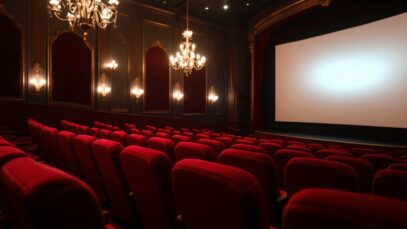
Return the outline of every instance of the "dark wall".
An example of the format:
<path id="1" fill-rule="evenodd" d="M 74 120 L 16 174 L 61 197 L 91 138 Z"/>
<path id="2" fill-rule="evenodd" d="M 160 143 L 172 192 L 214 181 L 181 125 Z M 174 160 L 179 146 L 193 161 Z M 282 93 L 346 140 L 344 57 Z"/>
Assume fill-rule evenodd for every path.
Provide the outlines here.
<path id="1" fill-rule="evenodd" d="M 326 8 L 318 7 L 302 14 L 288 21 L 279 24 L 274 28 L 270 28 L 271 32 L 269 44 L 265 52 L 265 61 L 263 84 L 262 90 L 263 122 L 263 130 L 298 133 L 328 135 L 340 137 L 361 138 L 383 141 L 398 142 L 403 143 L 407 137 L 407 129 L 385 128 L 359 126 L 291 123 L 275 122 L 275 54 L 275 45 L 283 43 L 295 41 L 339 30 L 378 20 L 407 11 L 407 2 L 402 0 L 376 1 L 371 1 L 361 0 L 359 1 L 341 1 Z"/>
<path id="2" fill-rule="evenodd" d="M 8 100 L 12 97 L 20 97 L 28 103 L 49 104 L 64 102 L 67 107 L 82 109 L 84 104 L 93 110 L 116 113 L 124 113 L 132 115 L 148 115 L 166 117 L 175 117 L 198 120 L 215 120 L 227 123 L 226 109 L 227 103 L 226 96 L 227 92 L 228 64 L 226 44 L 228 37 L 228 29 L 215 23 L 195 18 L 190 18 L 190 27 L 194 32 L 193 40 L 197 45 L 197 52 L 207 57 L 207 64 L 204 73 L 197 73 L 199 84 L 184 83 L 185 78 L 181 72 L 173 70 L 169 70 L 167 75 L 159 75 L 167 78 L 157 82 L 152 79 L 152 86 L 148 82 L 147 51 L 158 43 L 167 56 L 162 55 L 162 60 L 166 59 L 166 63 L 160 63 L 168 66 L 168 56 L 175 53 L 182 38 L 182 33 L 185 28 L 185 13 L 172 10 L 161 9 L 133 1 L 121 0 L 118 9 L 117 29 L 110 26 L 104 30 L 90 30 L 85 42 L 88 49 L 85 54 L 68 46 L 59 50 L 53 44 L 61 34 L 72 31 L 67 23 L 50 17 L 47 9 L 48 1 L 12 0 L 5 0 L 0 2 L 0 15 L 10 16 L 12 22 L 21 27 L 21 46 L 16 47 L 21 49 L 20 61 L 13 60 L 13 67 L 21 69 L 19 77 L 13 76 L 4 80 L 13 85 L 15 89 L 9 90 L 16 95 L 7 94 L 4 99 Z M 189 85 L 195 88 L 184 88 L 184 90 L 200 93 L 195 98 L 199 98 L 199 108 L 184 108 L 184 103 L 175 104 L 171 97 L 174 86 L 178 83 L 182 85 Z M 41 67 L 43 75 L 48 82 L 45 87 L 37 94 L 28 84 L 31 75 L 31 69 L 35 64 Z M 145 96 L 137 100 L 129 94 L 135 78 L 139 79 L 147 94 L 155 94 L 150 90 L 160 91 L 159 97 L 152 98 Z M 111 85 L 112 91 L 108 98 L 103 98 L 97 94 L 96 89 L 101 80 L 102 75 L 106 76 Z M 219 96 L 218 102 L 214 104 L 208 104 L 206 97 L 209 86 L 214 86 Z M 112 71 L 106 68 L 106 64 L 113 59 L 119 63 L 118 69 Z M 155 86 L 161 82 L 168 86 L 166 92 Z M 65 71 L 64 65 L 72 65 L 73 71 Z M 156 108 L 157 102 L 165 99 L 166 103 Z M 167 112 L 150 112 L 159 109 Z M 20 83 L 19 92 L 16 81 Z M 206 75 L 205 80 L 200 75 Z M 12 40 L 18 43 L 18 39 Z"/>

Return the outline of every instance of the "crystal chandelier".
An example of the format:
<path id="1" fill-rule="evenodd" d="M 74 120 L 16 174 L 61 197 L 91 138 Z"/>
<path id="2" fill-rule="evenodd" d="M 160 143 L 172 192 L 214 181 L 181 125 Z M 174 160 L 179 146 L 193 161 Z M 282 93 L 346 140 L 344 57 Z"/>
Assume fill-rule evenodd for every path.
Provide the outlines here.
<path id="1" fill-rule="evenodd" d="M 202 69 L 205 66 L 206 60 L 205 56 L 201 56 L 195 53 L 196 45 L 192 42 L 192 38 L 193 32 L 189 28 L 189 4 L 188 0 L 187 1 L 187 13 L 186 22 L 187 28 L 182 34 L 185 40 L 181 43 L 179 47 L 179 51 L 177 52 L 175 58 L 172 54 L 170 57 L 170 65 L 173 69 L 178 70 L 182 70 L 185 74 L 187 76 L 191 74 L 193 69 L 198 70 Z"/>
<path id="2" fill-rule="evenodd" d="M 97 26 L 102 29 L 106 28 L 108 24 L 112 23 L 116 24 L 117 14 L 117 7 L 120 1 L 116 0 L 109 0 L 107 5 L 102 2 L 102 0 L 49 0 L 49 12 L 57 18 L 63 21 L 67 21 L 72 28 L 78 27 L 84 31 L 85 38 L 88 30 Z"/>

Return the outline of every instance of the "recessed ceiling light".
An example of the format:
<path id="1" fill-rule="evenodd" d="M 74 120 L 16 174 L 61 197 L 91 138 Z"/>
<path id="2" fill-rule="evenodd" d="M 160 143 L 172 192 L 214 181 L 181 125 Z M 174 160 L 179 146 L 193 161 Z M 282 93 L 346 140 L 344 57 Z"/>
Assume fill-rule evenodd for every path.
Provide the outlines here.
<path id="1" fill-rule="evenodd" d="M 206 5 L 205 10 L 209 10 L 210 9 L 208 5 L 207 7 Z"/>
<path id="2" fill-rule="evenodd" d="M 248 7 L 250 6 L 250 3 L 248 2 L 247 1 L 245 5 Z"/>
<path id="3" fill-rule="evenodd" d="M 229 6 L 228 4 L 224 4 L 223 7 L 224 10 L 228 10 Z"/>

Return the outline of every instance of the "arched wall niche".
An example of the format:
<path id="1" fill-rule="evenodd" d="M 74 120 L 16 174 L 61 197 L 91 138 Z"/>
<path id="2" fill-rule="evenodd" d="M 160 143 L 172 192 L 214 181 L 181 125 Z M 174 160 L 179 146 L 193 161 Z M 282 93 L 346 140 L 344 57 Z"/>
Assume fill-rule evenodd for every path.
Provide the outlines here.
<path id="1" fill-rule="evenodd" d="M 11 99 L 22 99 L 24 92 L 23 88 L 24 78 L 24 64 L 23 53 L 24 49 L 22 36 L 23 32 L 22 28 L 13 21 L 12 17 L 3 10 L 0 13 L 0 60 L 1 69 L 0 70 L 0 97 Z"/>
<path id="2" fill-rule="evenodd" d="M 144 87 L 145 91 L 144 98 L 144 112 L 149 113 L 165 113 L 170 112 L 170 72 L 168 56 L 166 51 L 163 47 L 159 41 L 155 41 L 150 48 L 148 48 L 145 54 L 144 79 Z"/>
<path id="3" fill-rule="evenodd" d="M 94 74 L 93 53 L 93 49 L 90 44 L 85 41 L 77 32 L 65 31 L 58 34 L 55 38 L 51 40 L 50 62 L 50 99 L 52 103 L 66 103 L 84 106 L 93 106 L 93 82 Z"/>
<path id="4" fill-rule="evenodd" d="M 207 101 L 207 80 L 206 71 L 207 73 L 206 66 L 200 70 L 195 70 L 188 76 L 184 76 L 183 85 L 184 98 L 183 103 L 183 111 L 185 115 L 194 115 L 205 114 L 207 111 L 206 107 Z"/>

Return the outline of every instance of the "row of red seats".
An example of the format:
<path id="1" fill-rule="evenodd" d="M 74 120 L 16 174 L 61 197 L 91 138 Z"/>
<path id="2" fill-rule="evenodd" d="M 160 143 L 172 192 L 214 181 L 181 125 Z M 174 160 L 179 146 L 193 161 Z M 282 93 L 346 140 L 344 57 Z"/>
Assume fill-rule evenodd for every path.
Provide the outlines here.
<path id="1" fill-rule="evenodd" d="M 21 150 L 12 146 L 1 145 L 0 148 L 0 207 L 10 226 L 17 229 L 34 228 L 96 228 L 114 228 L 110 225 L 105 225 L 101 207 L 97 198 L 93 191 L 87 185 L 77 178 L 59 170 L 41 163 L 36 162 L 27 154 Z"/>
<path id="2" fill-rule="evenodd" d="M 215 161 L 217 156 L 220 153 L 215 153 L 215 151 L 210 147 L 206 147 L 199 144 L 193 143 L 189 142 L 191 143 L 186 143 L 178 144 L 175 150 L 175 157 L 173 154 L 172 159 L 174 162 L 174 156 L 177 161 L 178 161 L 185 158 L 199 158 L 208 160 Z M 242 147 L 246 150 L 255 147 L 245 144 L 236 144 L 231 147 L 233 147 L 237 148 Z M 151 140 L 156 140 L 156 144 L 161 145 L 163 144 L 158 144 L 162 141 L 167 141 L 167 143 L 172 140 L 167 139 L 157 138 L 151 138 L 148 140 L 153 139 Z M 172 155 L 166 150 L 169 148 L 171 149 L 173 147 L 165 147 L 165 151 L 168 155 Z M 217 140 L 205 139 L 201 139 L 204 140 L 216 141 Z M 251 153 L 250 154 L 254 156 L 255 154 Z M 269 206 L 273 205 L 274 204 L 270 204 Z M 334 183 L 336 182 L 332 182 L 330 183 Z M 247 158 L 246 160 L 243 161 L 247 161 Z M 260 178 L 257 179 L 261 180 Z M 223 150 L 218 151 L 219 152 Z M 261 154 L 256 154 L 259 155 Z"/>

